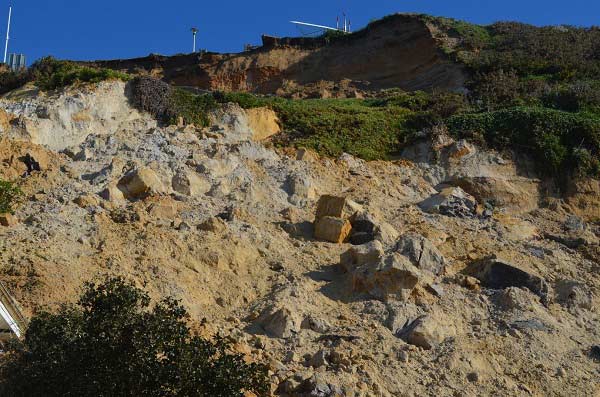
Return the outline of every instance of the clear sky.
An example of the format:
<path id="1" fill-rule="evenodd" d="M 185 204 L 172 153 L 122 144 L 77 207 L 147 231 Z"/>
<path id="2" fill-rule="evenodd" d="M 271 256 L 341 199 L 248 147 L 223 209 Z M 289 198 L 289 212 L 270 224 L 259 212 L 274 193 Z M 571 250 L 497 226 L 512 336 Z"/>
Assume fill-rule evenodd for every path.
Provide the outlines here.
<path id="1" fill-rule="evenodd" d="M 415 12 L 452 17 L 482 24 L 503 20 L 516 20 L 537 25 L 564 24 L 583 26 L 600 25 L 600 1 L 596 0 L 339 0 L 166 0 L 13 0 L 13 22 L 11 34 L 10 52 L 25 53 L 29 62 L 45 55 L 78 60 L 126 58 L 158 53 L 165 55 L 191 51 L 192 43 L 190 28 L 195 25 L 199 28 L 198 47 L 220 52 L 238 52 L 248 43 L 258 44 L 262 33 L 281 36 L 301 34 L 288 20 L 298 20 L 334 26 L 336 17 L 344 11 L 349 15 L 354 29 L 361 28 L 370 21 L 395 12 Z M 5 37 L 9 0 L 0 0 L 0 33 Z"/>

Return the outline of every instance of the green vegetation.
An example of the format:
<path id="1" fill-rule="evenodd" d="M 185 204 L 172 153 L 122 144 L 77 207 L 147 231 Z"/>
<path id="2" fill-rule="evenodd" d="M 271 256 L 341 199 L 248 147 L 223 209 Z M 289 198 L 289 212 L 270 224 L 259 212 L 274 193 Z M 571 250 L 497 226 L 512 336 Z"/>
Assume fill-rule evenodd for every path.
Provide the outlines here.
<path id="1" fill-rule="evenodd" d="M 0 214 L 7 213 L 12 213 L 16 202 L 22 194 L 21 190 L 14 183 L 0 179 Z"/>
<path id="2" fill-rule="evenodd" d="M 114 79 L 119 79 L 127 82 L 130 78 L 129 75 L 109 69 L 101 69 L 83 66 L 73 62 L 57 60 L 51 57 L 45 57 L 33 64 L 30 70 L 31 78 L 40 89 L 45 90 L 52 90 L 81 82 L 84 83 L 97 83 L 105 80 Z"/>
<path id="3" fill-rule="evenodd" d="M 47 91 L 57 89 L 77 83 L 97 83 L 105 80 L 116 79 L 127 81 L 131 78 L 129 75 L 109 69 L 99 68 L 94 68 L 80 65 L 74 62 L 58 60 L 52 57 L 46 57 L 37 61 L 26 71 L 17 73 L 10 71 L 0 73 L 0 95 L 20 87 L 31 81 L 41 89 Z"/>
<path id="4" fill-rule="evenodd" d="M 256 364 L 246 364 L 242 356 L 230 353 L 228 344 L 218 337 L 213 343 L 193 334 L 187 324 L 188 314 L 175 300 L 165 299 L 150 309 L 150 300 L 147 293 L 115 277 L 97 285 L 87 283 L 77 306 L 64 307 L 56 314 L 42 312 L 33 317 L 26 332 L 24 340 L 10 347 L 0 370 L 0 394 L 6 396 L 186 396 L 225 397 L 242 396 L 245 391 L 251 391 L 260 396 L 268 395 L 267 367 Z"/>

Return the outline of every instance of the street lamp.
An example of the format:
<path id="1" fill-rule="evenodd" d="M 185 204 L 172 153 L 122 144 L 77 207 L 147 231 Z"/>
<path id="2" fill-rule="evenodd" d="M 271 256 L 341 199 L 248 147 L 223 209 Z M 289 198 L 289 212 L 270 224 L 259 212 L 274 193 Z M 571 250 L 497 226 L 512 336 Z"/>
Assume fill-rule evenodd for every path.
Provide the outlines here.
<path id="1" fill-rule="evenodd" d="M 196 51 L 196 38 L 198 31 L 198 29 L 194 27 L 191 29 L 193 36 L 193 53 L 197 52 Z"/>

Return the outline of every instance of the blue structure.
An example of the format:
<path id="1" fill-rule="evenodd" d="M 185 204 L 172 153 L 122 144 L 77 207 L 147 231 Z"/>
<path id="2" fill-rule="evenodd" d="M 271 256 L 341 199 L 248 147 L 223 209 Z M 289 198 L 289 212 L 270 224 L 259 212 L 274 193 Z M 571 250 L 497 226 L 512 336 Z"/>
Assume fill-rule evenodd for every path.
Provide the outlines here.
<path id="1" fill-rule="evenodd" d="M 11 54 L 10 53 L 7 64 L 9 68 L 13 71 L 19 71 L 25 69 L 26 69 L 26 59 L 25 55 L 21 54 L 13 54 L 15 53 Z"/>

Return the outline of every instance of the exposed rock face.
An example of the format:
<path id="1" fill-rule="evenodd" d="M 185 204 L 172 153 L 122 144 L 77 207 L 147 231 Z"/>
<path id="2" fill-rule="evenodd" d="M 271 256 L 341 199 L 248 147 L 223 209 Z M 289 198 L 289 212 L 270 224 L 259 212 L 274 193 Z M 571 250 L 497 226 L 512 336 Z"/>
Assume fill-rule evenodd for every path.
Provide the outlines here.
<path id="1" fill-rule="evenodd" d="M 267 94 L 292 94 L 306 91 L 322 97 L 330 96 L 333 88 L 347 96 L 356 95 L 356 91 L 365 88 L 378 90 L 383 88 L 398 87 L 409 90 L 438 88 L 454 90 L 462 88 L 465 79 L 461 67 L 446 60 L 429 26 L 419 17 L 412 15 L 397 15 L 372 24 L 369 28 L 342 41 L 319 39 L 264 39 L 264 46 L 252 51 L 236 54 L 221 54 L 209 53 L 202 55 L 195 54 L 166 57 L 154 55 L 138 59 L 95 62 L 95 65 L 136 73 L 142 70 L 161 76 L 167 81 L 176 85 L 227 91 L 248 91 Z M 364 59 L 369 59 L 369 68 L 364 68 Z"/>
<path id="2" fill-rule="evenodd" d="M 252 139 L 255 141 L 261 141 L 269 138 L 281 132 L 281 129 L 277 115 L 272 109 L 266 108 L 255 108 L 251 109 L 246 109 L 246 111 L 249 127 L 252 132 Z"/>
<path id="3" fill-rule="evenodd" d="M 576 180 L 571 182 L 567 194 L 566 201 L 577 215 L 587 220 L 592 220 L 594 221 L 600 219 L 600 181 L 593 179 L 587 179 L 583 180 Z"/>
<path id="4" fill-rule="evenodd" d="M 270 336 L 278 338 L 288 338 L 300 330 L 300 320 L 297 314 L 285 308 L 284 308 L 273 311 L 272 313 L 265 314 L 259 322 L 267 333 Z"/>
<path id="5" fill-rule="evenodd" d="M 0 107 L 10 114 L 19 121 L 3 128 L 6 135 L 36 143 L 57 151 L 81 144 L 90 134 L 99 134 L 112 135 L 120 129 L 133 126 L 134 121 L 149 127 L 157 123 L 149 118 L 144 118 L 135 110 L 130 107 L 127 98 L 124 94 L 126 89 L 125 83 L 119 82 L 105 82 L 100 84 L 94 89 L 78 93 L 74 95 L 69 91 L 53 94 L 35 104 L 26 102 L 15 102 L 8 100 L 0 100 Z"/>

